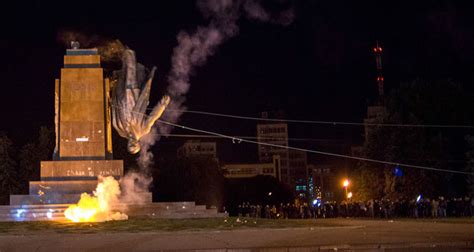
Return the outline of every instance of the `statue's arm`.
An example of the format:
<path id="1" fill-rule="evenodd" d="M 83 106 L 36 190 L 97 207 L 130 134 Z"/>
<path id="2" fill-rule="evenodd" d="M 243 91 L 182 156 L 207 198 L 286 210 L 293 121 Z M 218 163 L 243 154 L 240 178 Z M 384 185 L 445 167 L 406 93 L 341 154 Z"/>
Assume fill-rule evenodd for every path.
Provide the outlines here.
<path id="1" fill-rule="evenodd" d="M 153 109 L 145 123 L 145 128 L 144 133 L 145 131 L 147 135 L 149 133 L 151 129 L 154 124 L 161 116 L 170 102 L 171 100 L 169 96 L 167 95 L 165 95 L 161 100 Z"/>

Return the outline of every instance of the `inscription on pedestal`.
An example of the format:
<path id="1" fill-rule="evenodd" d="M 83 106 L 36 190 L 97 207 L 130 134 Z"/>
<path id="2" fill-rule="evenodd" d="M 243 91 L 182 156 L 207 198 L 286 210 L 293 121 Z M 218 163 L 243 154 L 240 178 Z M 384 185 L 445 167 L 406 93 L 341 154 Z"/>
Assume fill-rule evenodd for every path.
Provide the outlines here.
<path id="1" fill-rule="evenodd" d="M 108 168 L 93 169 L 90 167 L 88 167 L 87 170 L 70 169 L 66 170 L 66 176 L 88 176 L 92 177 L 103 176 L 121 176 L 121 169 L 117 167 Z"/>
<path id="2" fill-rule="evenodd" d="M 72 161 L 58 161 L 50 162 L 46 161 L 41 163 L 41 180 L 52 180 L 60 179 L 69 178 L 67 179 L 76 178 L 83 178 L 85 177 L 96 178 L 99 176 L 114 176 L 116 177 L 123 176 L 123 160 L 76 160 Z"/>

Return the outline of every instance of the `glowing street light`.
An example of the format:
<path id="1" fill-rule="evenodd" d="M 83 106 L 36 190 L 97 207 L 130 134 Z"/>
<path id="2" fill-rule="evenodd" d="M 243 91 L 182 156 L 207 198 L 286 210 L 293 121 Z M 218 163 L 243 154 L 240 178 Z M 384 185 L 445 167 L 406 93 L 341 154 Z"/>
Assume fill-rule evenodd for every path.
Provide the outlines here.
<path id="1" fill-rule="evenodd" d="M 343 182 L 343 187 L 346 188 L 348 187 L 350 182 L 349 181 L 348 179 L 344 179 Z"/>
<path id="2" fill-rule="evenodd" d="M 347 198 L 350 199 L 351 199 L 353 195 L 352 192 L 348 192 L 350 193 L 347 193 Z"/>
<path id="3" fill-rule="evenodd" d="M 348 192 L 347 190 L 350 183 L 349 179 L 345 178 L 347 179 L 344 179 L 342 183 L 343 187 L 345 190 L 345 194 L 347 198 L 349 198 L 348 196 Z M 351 195 L 352 197 L 352 194 Z"/>

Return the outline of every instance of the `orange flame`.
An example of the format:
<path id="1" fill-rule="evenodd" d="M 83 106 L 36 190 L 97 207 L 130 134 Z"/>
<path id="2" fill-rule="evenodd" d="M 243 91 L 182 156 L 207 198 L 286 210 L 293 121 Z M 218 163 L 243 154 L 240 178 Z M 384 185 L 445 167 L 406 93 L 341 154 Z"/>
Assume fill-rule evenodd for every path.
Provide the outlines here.
<path id="1" fill-rule="evenodd" d="M 127 215 L 114 210 L 113 207 L 119 203 L 119 197 L 121 193 L 119 183 L 112 176 L 104 177 L 99 176 L 99 182 L 96 189 L 93 193 L 93 196 L 87 193 L 83 193 L 78 203 L 70 206 L 68 208 L 64 213 L 65 217 L 72 222 L 100 222 L 114 220 L 124 220 L 129 219 Z"/>

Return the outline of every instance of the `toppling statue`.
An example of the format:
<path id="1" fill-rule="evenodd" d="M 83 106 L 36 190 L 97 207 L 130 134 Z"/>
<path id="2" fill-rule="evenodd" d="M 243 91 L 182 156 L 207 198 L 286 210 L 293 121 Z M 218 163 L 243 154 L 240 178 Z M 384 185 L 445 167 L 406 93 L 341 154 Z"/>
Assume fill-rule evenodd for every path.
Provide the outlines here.
<path id="1" fill-rule="evenodd" d="M 112 123 L 120 136 L 128 139 L 128 151 L 133 154 L 139 153 L 140 149 L 140 139 L 150 132 L 155 122 L 160 118 L 170 101 L 170 97 L 165 95 L 157 105 L 152 110 L 150 114 L 146 113 L 149 101 L 151 85 L 156 67 L 154 67 L 147 75 L 147 71 L 144 66 L 136 62 L 134 51 L 128 49 L 123 52 L 122 64 L 122 70 L 116 72 L 116 77 L 113 84 L 112 105 Z"/>

